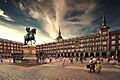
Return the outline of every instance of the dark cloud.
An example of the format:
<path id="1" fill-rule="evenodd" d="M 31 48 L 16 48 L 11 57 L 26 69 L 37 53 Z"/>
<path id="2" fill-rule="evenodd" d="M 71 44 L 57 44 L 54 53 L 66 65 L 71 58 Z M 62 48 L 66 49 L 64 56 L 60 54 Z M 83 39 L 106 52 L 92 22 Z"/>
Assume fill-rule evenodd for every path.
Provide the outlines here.
<path id="1" fill-rule="evenodd" d="M 74 10 L 69 10 L 68 12 L 67 10 L 65 17 L 64 16 L 65 20 L 72 21 L 79 21 L 80 20 L 80 16 L 83 14 L 84 14 L 85 11 L 81 11 L 80 9 L 80 11 Z"/>
<path id="2" fill-rule="evenodd" d="M 90 33 L 96 33 L 99 28 L 101 25 L 103 13 L 105 13 L 107 23 L 111 28 L 113 30 L 120 29 L 119 24 L 120 26 L 120 8 L 120 1 L 118 0 L 57 0 L 59 1 L 51 0 L 7 0 L 7 2 L 4 1 L 6 0 L 0 0 L 0 8 L 4 13 L 5 16 L 6 14 L 6 17 L 1 15 L 0 16 L 0 20 L 1 22 L 11 24 L 16 26 L 17 27 L 16 25 L 20 25 L 24 27 L 26 26 L 30 26 L 38 28 L 41 33 L 50 38 L 50 33 L 55 32 L 56 28 L 55 26 L 62 26 L 63 30 L 63 34 L 68 33 L 75 36 L 82 35 L 87 35 Z M 7 16 L 12 20 L 6 19 Z M 48 32 L 48 28 L 52 30 Z M 46 27 L 47 25 L 47 29 Z M 58 23 L 60 24 L 57 24 Z M 72 31 L 73 30 L 75 31 Z"/>

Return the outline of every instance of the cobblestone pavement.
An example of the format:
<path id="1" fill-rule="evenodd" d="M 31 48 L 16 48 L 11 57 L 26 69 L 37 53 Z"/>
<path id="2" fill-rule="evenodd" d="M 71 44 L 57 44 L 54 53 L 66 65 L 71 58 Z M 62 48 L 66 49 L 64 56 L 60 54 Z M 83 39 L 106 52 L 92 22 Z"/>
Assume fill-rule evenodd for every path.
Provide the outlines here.
<path id="1" fill-rule="evenodd" d="M 0 68 L 0 80 L 120 80 L 120 68 L 119 66 L 103 63 L 103 68 L 101 73 L 100 74 L 96 73 L 89 73 L 88 71 L 85 67 L 86 63 L 82 63 L 82 64 L 78 62 L 76 62 L 72 64 L 71 64 L 67 62 L 65 66 L 62 65 L 62 62 L 54 62 L 54 63 L 39 65 L 37 66 L 27 67 L 15 65 L 4 64 L 0 64 L 1 65 Z"/>

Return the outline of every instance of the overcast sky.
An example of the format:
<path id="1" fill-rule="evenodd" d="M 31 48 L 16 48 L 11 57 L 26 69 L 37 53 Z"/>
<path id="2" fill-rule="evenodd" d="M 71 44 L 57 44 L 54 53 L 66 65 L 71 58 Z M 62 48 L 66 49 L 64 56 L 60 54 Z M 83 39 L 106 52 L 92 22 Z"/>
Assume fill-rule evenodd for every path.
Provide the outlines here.
<path id="1" fill-rule="evenodd" d="M 0 0 L 0 38 L 3 38 L 16 41 L 23 42 L 24 42 L 24 35 L 26 34 L 25 27 L 27 27 L 36 28 L 37 30 L 36 38 L 37 44 L 39 44 L 51 42 L 55 41 L 56 38 L 58 34 L 58 29 L 60 25 L 62 35 L 64 39 L 73 37 L 89 35 L 92 34 L 97 33 L 97 32 L 101 25 L 102 19 L 103 14 L 105 13 L 107 23 L 111 28 L 111 30 L 116 30 L 120 29 L 120 1 L 118 0 Z"/>

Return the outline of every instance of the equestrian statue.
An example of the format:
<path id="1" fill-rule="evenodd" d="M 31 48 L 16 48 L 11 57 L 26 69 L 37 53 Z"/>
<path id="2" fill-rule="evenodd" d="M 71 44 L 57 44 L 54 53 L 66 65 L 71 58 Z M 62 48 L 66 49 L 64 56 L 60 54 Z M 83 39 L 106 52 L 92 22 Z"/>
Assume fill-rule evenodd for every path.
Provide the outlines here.
<path id="1" fill-rule="evenodd" d="M 34 28 L 30 30 L 30 28 L 26 27 L 26 31 L 27 33 L 24 37 L 24 45 L 27 45 L 29 41 L 31 41 L 31 45 L 32 45 L 32 40 L 35 42 L 33 44 L 35 44 L 36 40 L 35 41 L 35 36 L 34 36 L 36 33 L 36 29 Z"/>

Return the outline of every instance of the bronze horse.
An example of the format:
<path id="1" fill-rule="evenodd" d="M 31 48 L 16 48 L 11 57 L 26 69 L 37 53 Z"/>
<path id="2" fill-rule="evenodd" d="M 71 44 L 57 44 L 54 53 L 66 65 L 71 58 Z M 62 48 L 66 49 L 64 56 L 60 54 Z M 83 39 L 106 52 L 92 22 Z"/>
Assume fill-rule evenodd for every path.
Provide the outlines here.
<path id="1" fill-rule="evenodd" d="M 34 34 L 36 34 L 36 29 L 34 27 L 31 31 L 30 28 L 27 27 L 26 29 L 27 33 L 24 37 L 24 45 L 27 45 L 30 40 L 31 42 L 31 46 L 32 44 L 32 40 L 34 40 L 34 44 L 33 42 L 34 45 L 36 41 L 35 38 Z"/>

